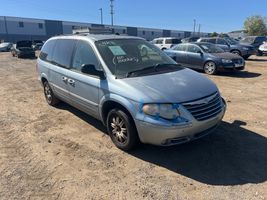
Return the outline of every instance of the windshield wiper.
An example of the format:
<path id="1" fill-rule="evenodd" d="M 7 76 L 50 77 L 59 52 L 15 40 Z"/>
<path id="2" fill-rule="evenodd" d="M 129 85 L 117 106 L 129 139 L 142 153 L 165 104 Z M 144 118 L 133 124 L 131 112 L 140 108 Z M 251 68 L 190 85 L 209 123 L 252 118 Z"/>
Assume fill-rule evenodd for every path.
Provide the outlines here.
<path id="1" fill-rule="evenodd" d="M 158 72 L 158 68 L 165 67 L 173 66 L 177 67 L 182 65 L 177 64 L 165 63 L 159 63 L 152 66 L 146 67 L 144 67 L 144 68 L 132 71 L 126 73 L 126 78 L 130 77 L 133 73 L 134 74 L 146 71 L 155 70 L 153 71 Z"/>

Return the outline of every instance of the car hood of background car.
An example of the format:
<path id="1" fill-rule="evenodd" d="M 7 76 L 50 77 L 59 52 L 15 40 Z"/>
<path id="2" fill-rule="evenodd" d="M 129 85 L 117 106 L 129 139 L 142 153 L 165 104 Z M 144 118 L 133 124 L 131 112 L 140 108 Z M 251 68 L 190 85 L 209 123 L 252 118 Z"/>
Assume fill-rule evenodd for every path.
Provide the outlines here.
<path id="1" fill-rule="evenodd" d="M 186 69 L 178 70 L 178 71 L 161 74 L 121 79 L 117 79 L 122 83 L 117 86 L 121 90 L 120 92 L 126 96 L 136 101 L 147 103 L 178 103 L 190 101 L 202 98 L 206 96 L 210 95 L 214 93 L 218 90 L 215 84 L 210 80 L 197 72 L 184 68 Z"/>
<path id="2" fill-rule="evenodd" d="M 222 53 L 215 53 L 209 54 L 218 58 L 227 59 L 231 60 L 232 59 L 242 59 L 240 56 L 232 53 L 226 52 Z"/>

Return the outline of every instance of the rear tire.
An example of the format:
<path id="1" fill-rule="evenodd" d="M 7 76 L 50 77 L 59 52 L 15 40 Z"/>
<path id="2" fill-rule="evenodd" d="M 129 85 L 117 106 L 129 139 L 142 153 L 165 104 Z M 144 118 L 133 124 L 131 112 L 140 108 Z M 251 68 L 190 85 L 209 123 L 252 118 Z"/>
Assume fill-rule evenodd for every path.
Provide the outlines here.
<path id="1" fill-rule="evenodd" d="M 116 108 L 111 110 L 108 114 L 106 123 L 107 125 L 108 132 L 112 141 L 115 145 L 117 147 L 122 150 L 127 151 L 131 150 L 137 145 L 139 140 L 136 129 L 133 123 L 134 123 L 128 115 L 122 110 Z"/>
<path id="2" fill-rule="evenodd" d="M 54 94 L 48 82 L 46 80 L 43 85 L 44 89 L 44 93 L 46 100 L 49 105 L 53 106 L 57 105 L 60 101 L 59 100 Z"/>
<path id="3" fill-rule="evenodd" d="M 217 73 L 217 66 L 216 65 L 213 61 L 209 61 L 205 63 L 204 66 L 204 71 L 206 74 L 213 75 Z"/>

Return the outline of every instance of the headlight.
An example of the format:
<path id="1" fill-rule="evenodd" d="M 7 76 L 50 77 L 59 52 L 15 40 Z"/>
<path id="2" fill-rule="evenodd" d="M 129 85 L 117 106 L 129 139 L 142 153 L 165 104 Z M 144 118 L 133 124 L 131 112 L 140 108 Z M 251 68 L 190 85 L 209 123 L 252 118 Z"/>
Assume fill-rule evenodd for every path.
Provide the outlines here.
<path id="1" fill-rule="evenodd" d="M 145 114 L 156 117 L 159 117 L 170 120 L 175 119 L 180 116 L 180 114 L 178 110 L 176 105 L 172 104 L 147 104 L 143 106 L 142 110 Z"/>
<path id="2" fill-rule="evenodd" d="M 232 63 L 232 60 L 226 59 L 222 59 L 222 62 L 225 63 Z"/>
<path id="3" fill-rule="evenodd" d="M 248 50 L 250 49 L 246 47 L 243 47 L 242 49 L 247 51 Z"/>

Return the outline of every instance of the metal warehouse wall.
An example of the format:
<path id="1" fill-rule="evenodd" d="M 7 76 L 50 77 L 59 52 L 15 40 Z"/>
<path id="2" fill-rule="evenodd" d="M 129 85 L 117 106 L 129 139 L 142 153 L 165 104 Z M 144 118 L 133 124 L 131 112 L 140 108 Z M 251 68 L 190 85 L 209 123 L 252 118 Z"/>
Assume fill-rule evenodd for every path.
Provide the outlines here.
<path id="1" fill-rule="evenodd" d="M 39 39 L 41 40 L 45 40 L 52 36 L 63 34 L 72 34 L 73 27 L 85 27 L 102 26 L 110 28 L 113 30 L 113 33 L 125 34 L 142 37 L 148 40 L 152 40 L 158 37 L 175 37 L 182 38 L 191 36 L 192 32 L 187 31 L 169 30 L 158 29 L 137 27 L 117 26 L 104 25 L 88 23 L 72 22 L 68 22 L 53 20 L 33 19 L 29 18 L 9 17 L 0 16 L 0 40 L 15 42 L 19 40 L 35 40 Z M 208 35 L 207 33 L 201 33 L 201 36 Z"/>

